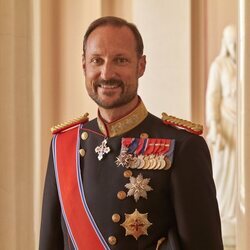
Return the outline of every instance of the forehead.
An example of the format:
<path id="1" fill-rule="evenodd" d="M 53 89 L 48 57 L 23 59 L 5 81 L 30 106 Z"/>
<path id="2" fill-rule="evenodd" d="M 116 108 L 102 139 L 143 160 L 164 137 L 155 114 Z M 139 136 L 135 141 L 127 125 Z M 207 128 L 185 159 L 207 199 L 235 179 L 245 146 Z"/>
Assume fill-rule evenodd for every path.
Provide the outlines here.
<path id="1" fill-rule="evenodd" d="M 97 28 L 93 31 L 90 34 L 87 40 L 85 50 L 86 54 L 91 53 L 114 53 L 118 54 L 129 53 L 136 53 L 136 41 L 133 32 L 127 27 L 126 26 L 118 27 L 107 25 L 109 26 L 102 26 Z"/>

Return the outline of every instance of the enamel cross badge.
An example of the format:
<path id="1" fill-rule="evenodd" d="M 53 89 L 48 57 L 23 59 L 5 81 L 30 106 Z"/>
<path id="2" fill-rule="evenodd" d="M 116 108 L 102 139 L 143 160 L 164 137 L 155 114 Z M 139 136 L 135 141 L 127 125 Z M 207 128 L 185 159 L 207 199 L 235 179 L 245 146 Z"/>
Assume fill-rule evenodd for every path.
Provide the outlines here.
<path id="1" fill-rule="evenodd" d="M 102 141 L 101 145 L 96 147 L 95 150 L 95 151 L 98 155 L 98 160 L 101 161 L 103 159 L 104 155 L 109 153 L 110 152 L 110 148 L 107 145 L 107 140 L 106 138 Z"/>

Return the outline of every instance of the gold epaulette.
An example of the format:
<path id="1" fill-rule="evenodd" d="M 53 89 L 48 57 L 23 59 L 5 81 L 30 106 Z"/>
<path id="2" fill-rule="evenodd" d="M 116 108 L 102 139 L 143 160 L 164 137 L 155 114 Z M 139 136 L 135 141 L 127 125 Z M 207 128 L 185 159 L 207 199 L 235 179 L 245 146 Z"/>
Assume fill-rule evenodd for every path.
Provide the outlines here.
<path id="1" fill-rule="evenodd" d="M 166 113 L 162 113 L 162 119 L 165 124 L 167 124 L 178 127 L 183 128 L 188 131 L 195 134 L 200 135 L 203 133 L 203 126 L 199 124 L 196 124 L 190 121 L 185 120 L 168 115 Z"/>
<path id="2" fill-rule="evenodd" d="M 55 134 L 60 132 L 64 130 L 79 124 L 82 123 L 84 123 L 88 121 L 88 115 L 90 114 L 86 113 L 85 114 L 79 117 L 74 119 L 57 125 L 52 127 L 51 130 L 52 134 Z"/>

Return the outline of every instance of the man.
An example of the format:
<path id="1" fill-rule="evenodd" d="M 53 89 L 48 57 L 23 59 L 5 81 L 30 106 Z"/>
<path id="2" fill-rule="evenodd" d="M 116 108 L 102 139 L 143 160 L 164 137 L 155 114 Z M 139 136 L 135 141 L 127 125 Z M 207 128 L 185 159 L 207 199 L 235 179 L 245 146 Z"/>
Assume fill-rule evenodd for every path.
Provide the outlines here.
<path id="1" fill-rule="evenodd" d="M 223 250 L 221 236 L 220 221 L 209 153 L 204 139 L 198 135 L 201 131 L 199 126 L 164 114 L 161 120 L 148 112 L 137 93 L 138 79 L 143 75 L 146 64 L 141 36 L 136 27 L 122 19 L 115 17 L 104 17 L 92 22 L 85 35 L 83 45 L 83 67 L 88 95 L 98 104 L 98 118 L 88 122 L 86 114 L 80 119 L 54 127 L 52 145 L 45 184 L 40 242 L 40 250 L 57 249 L 117 249 L 121 250 L 148 249 Z M 176 126 L 185 128 L 180 130 Z"/>

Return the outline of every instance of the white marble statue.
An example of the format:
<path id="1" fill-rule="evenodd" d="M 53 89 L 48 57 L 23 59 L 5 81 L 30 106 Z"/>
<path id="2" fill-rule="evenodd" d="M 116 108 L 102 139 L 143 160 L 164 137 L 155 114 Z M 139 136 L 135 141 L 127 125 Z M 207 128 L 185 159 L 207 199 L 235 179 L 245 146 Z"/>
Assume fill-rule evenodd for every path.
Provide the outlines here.
<path id="1" fill-rule="evenodd" d="M 222 232 L 224 245 L 235 245 L 236 204 L 237 200 L 237 175 L 236 152 L 236 107 L 237 89 L 236 46 L 237 36 L 235 26 L 228 26 L 223 30 L 222 46 L 220 54 L 211 65 L 208 81 L 206 96 L 206 119 L 208 130 L 207 140 L 210 146 L 212 152 L 213 170 L 214 178 L 217 190 L 217 196 L 220 210 L 222 226 Z"/>

